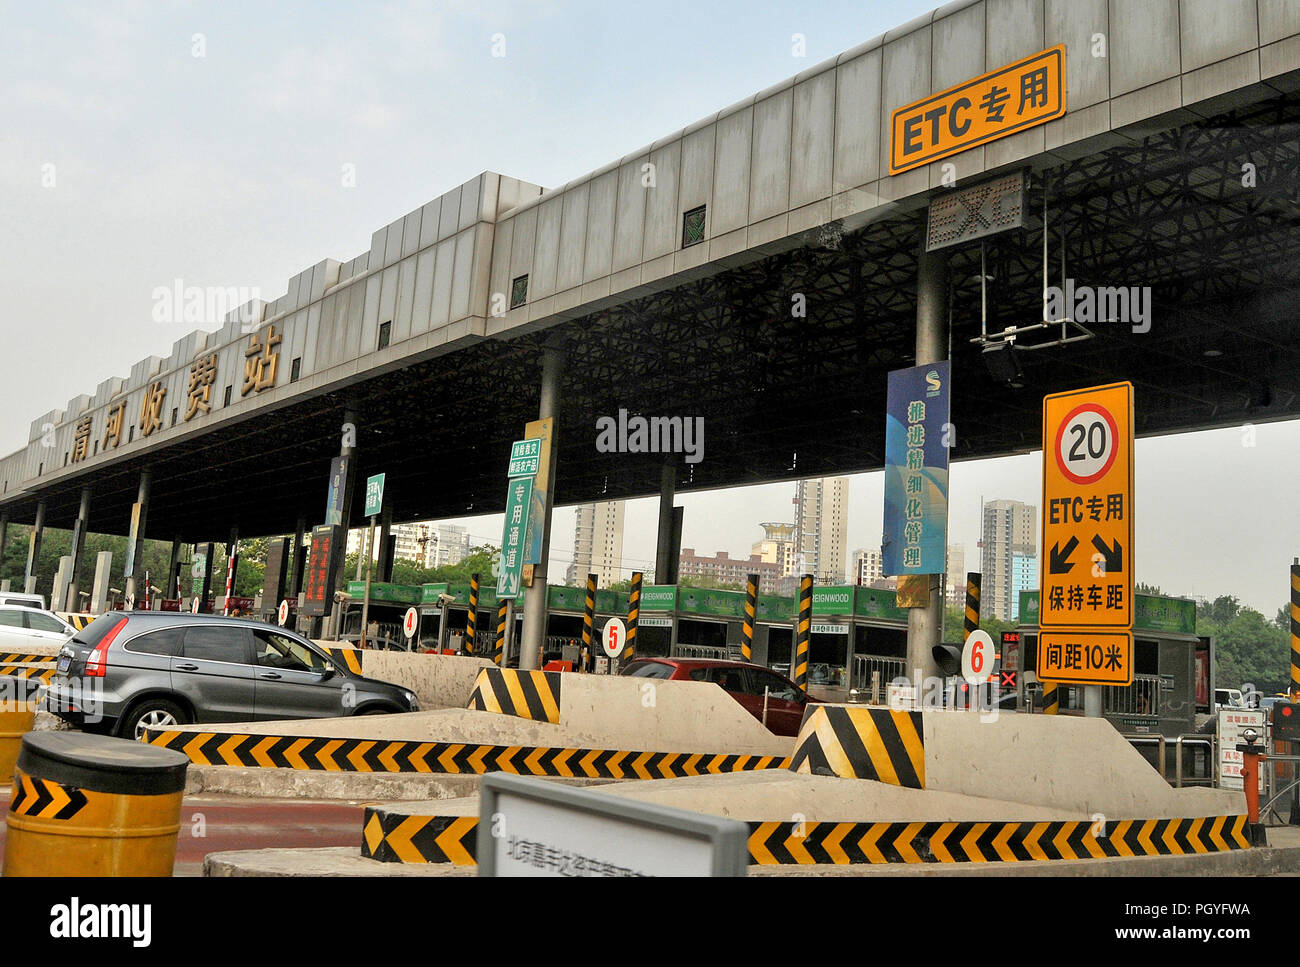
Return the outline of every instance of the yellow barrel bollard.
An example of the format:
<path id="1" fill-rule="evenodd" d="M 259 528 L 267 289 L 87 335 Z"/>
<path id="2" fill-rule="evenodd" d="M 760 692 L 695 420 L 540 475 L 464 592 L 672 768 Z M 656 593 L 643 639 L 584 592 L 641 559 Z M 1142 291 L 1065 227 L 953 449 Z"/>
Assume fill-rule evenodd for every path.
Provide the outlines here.
<path id="1" fill-rule="evenodd" d="M 6 823 L 8 828 L 3 863 L 3 876 L 171 876 L 173 871 L 188 757 L 181 753 L 128 740 L 71 732 L 32 732 L 22 739 Z"/>
<path id="2" fill-rule="evenodd" d="M 34 693 L 39 683 L 11 676 L 0 676 L 0 785 L 6 785 L 11 781 L 23 738 L 34 726 L 36 706 Z"/>

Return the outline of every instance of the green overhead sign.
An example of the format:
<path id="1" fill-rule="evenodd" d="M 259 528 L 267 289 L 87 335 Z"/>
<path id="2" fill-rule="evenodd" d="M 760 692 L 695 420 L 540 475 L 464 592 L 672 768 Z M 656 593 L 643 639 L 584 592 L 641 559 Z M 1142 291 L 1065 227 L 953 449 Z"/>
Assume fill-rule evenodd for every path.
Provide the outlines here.
<path id="1" fill-rule="evenodd" d="M 1134 630 L 1191 635 L 1196 635 L 1196 603 L 1190 599 L 1152 595 L 1134 594 Z M 1023 624 L 1038 624 L 1039 593 L 1035 591 L 1022 591 L 1019 598 L 1020 610 L 1019 620 Z"/>
<path id="2" fill-rule="evenodd" d="M 520 477 L 531 477 L 536 475 L 540 467 L 540 460 L 543 441 L 539 438 L 532 438 L 513 442 L 508 471 L 508 477 L 512 479 Z"/>
<path id="3" fill-rule="evenodd" d="M 372 582 L 370 588 L 370 601 L 403 604 L 419 604 L 422 599 L 422 587 L 379 582 Z M 354 599 L 361 599 L 365 596 L 366 583 L 362 581 L 349 581 L 347 587 L 347 594 Z"/>
<path id="4" fill-rule="evenodd" d="M 677 604 L 677 596 L 678 590 L 675 585 L 650 585 L 642 587 L 640 611 L 675 611 Z"/>
<path id="5" fill-rule="evenodd" d="M 381 513 L 386 474 L 382 473 L 368 478 L 366 483 L 364 516 L 369 517 L 377 516 Z"/>

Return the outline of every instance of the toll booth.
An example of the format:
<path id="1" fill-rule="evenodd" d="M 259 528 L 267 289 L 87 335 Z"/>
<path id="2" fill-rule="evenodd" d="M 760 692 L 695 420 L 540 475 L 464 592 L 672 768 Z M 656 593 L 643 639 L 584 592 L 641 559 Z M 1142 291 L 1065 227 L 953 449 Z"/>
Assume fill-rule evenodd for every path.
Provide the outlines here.
<path id="1" fill-rule="evenodd" d="M 885 689 L 891 679 L 906 675 L 906 611 L 897 607 L 893 591 L 845 585 L 813 588 L 808 689 L 815 697 L 831 700 L 845 700 L 851 687 L 870 690 L 874 682 L 880 703 L 885 700 Z M 643 589 L 636 652 L 641 657 L 660 656 L 740 659 L 745 596 L 744 592 L 656 584 Z M 789 676 L 797 615 L 797 599 L 787 596 L 760 594 L 756 605 L 752 660 Z"/>
<path id="2" fill-rule="evenodd" d="M 1195 602 L 1186 598 L 1138 594 L 1134 595 L 1134 680 L 1131 686 L 1103 686 L 1103 714 L 1120 732 L 1157 734 L 1170 738 L 1195 732 L 1199 718 L 1212 712 L 1213 639 L 1197 636 Z M 1037 657 L 1039 600 L 1038 591 L 1020 592 L 1019 647 L 1018 701 L 1023 710 L 1031 697 L 1035 712 L 1042 707 L 1041 690 L 1035 671 Z M 1059 715 L 1084 715 L 1083 686 L 1058 686 Z M 1006 668 L 1009 653 L 1004 641 L 1002 661 Z"/>
<path id="3" fill-rule="evenodd" d="M 367 633 L 368 643 L 378 640 L 378 645 L 371 646 L 401 649 L 404 645 L 403 620 L 407 611 L 421 602 L 422 589 L 418 586 L 371 581 L 368 616 L 370 623 L 379 625 L 375 634 Z M 365 596 L 365 581 L 350 581 L 347 586 L 347 598 L 342 602 L 339 639 L 346 641 L 359 640 Z"/>

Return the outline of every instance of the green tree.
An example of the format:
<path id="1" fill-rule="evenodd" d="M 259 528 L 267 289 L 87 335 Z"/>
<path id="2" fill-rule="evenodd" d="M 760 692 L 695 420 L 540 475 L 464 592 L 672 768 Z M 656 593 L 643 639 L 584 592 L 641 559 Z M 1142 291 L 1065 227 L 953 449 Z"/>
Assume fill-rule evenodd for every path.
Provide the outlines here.
<path id="1" fill-rule="evenodd" d="M 1203 619 L 1198 615 L 1197 628 L 1198 634 L 1214 636 L 1215 641 L 1216 663 L 1216 682 L 1221 687 L 1241 687 L 1249 683 L 1264 695 L 1285 691 L 1289 682 L 1290 652 L 1288 632 L 1253 609 L 1240 606 L 1235 599 L 1224 596 L 1207 608 L 1208 615 Z M 1218 620 L 1215 614 L 1232 615 L 1226 620 Z"/>
<path id="2" fill-rule="evenodd" d="M 742 584 L 724 582 L 712 577 L 704 576 L 684 576 L 679 578 L 678 585 L 709 589 L 733 590 L 744 591 L 746 587 Z"/>

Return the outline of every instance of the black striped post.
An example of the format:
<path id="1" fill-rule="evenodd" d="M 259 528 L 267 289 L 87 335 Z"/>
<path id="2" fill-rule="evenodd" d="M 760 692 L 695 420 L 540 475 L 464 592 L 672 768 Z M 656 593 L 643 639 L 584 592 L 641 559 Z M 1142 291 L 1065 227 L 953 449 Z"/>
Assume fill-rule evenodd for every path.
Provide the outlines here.
<path id="1" fill-rule="evenodd" d="M 586 672 L 592 645 L 592 638 L 594 622 L 596 589 L 598 576 L 593 573 L 588 573 L 586 581 L 586 588 L 583 623 L 582 642 L 579 672 Z"/>
<path id="2" fill-rule="evenodd" d="M 629 662 L 635 658 L 635 649 L 643 576 L 642 572 L 634 572 L 631 579 L 631 585 L 629 593 L 628 618 L 626 625 L 626 644 L 622 655 L 624 663 Z"/>
<path id="3" fill-rule="evenodd" d="M 968 572 L 966 588 L 963 643 L 969 638 L 970 634 L 979 628 L 980 615 L 981 585 L 982 578 L 980 572 Z"/>
<path id="4" fill-rule="evenodd" d="M 1052 682 L 1044 682 L 1042 685 L 1043 714 L 1056 715 L 1059 710 L 1059 704 L 1058 687 L 1056 683 Z"/>
<path id="5" fill-rule="evenodd" d="M 500 599 L 499 604 L 496 631 L 492 660 L 498 666 L 502 665 L 504 654 L 504 647 L 509 599 Z"/>
<path id="6" fill-rule="evenodd" d="M 759 581 L 759 574 L 747 574 L 746 595 L 744 615 L 742 627 L 742 659 L 747 662 L 752 661 L 752 652 Z"/>
<path id="7" fill-rule="evenodd" d="M 470 596 L 464 647 L 466 654 L 474 655 L 479 595 L 480 577 L 479 573 L 472 573 L 470 581 Z"/>
<path id="8" fill-rule="evenodd" d="M 792 665 L 793 673 L 792 677 L 795 684 L 806 690 L 807 685 L 812 605 L 812 595 L 813 575 L 806 574 L 801 577 L 798 604 L 798 614 L 796 622 L 795 653 Z"/>
<path id="9" fill-rule="evenodd" d="M 1291 592 L 1290 625 L 1291 659 L 1291 692 L 1293 701 L 1300 700 L 1300 561 L 1296 561 L 1290 568 Z"/>

